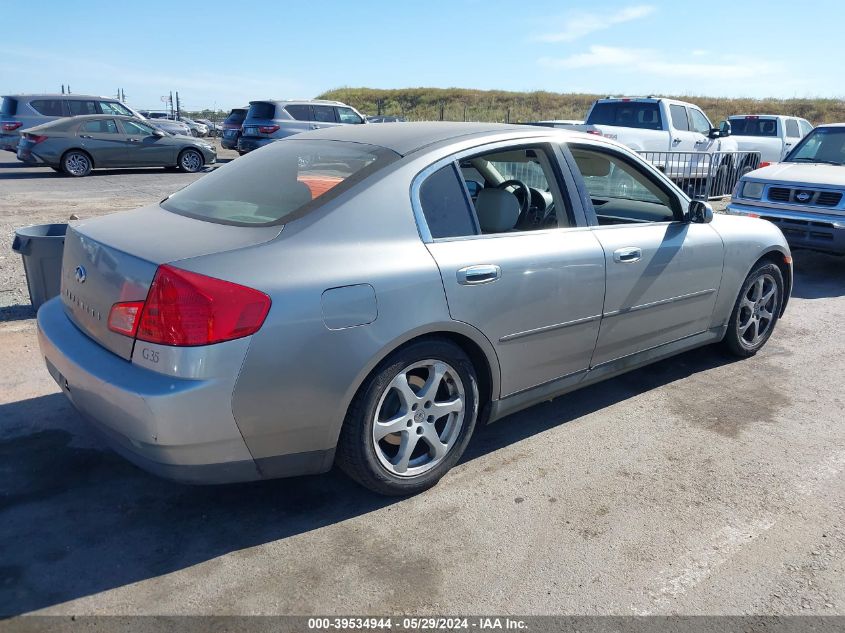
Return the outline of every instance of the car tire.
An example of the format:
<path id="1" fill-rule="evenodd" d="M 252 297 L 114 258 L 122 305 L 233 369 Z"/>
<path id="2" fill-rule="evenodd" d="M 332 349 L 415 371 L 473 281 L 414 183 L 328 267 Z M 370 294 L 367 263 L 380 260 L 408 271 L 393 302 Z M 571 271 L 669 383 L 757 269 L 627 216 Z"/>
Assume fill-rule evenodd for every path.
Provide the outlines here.
<path id="1" fill-rule="evenodd" d="M 784 283 L 782 273 L 778 266 L 770 262 L 762 262 L 757 265 L 746 278 L 736 300 L 723 343 L 731 354 L 744 358 L 755 355 L 765 344 L 771 335 L 778 320 L 784 299 Z"/>
<path id="2" fill-rule="evenodd" d="M 336 462 L 343 471 L 359 484 L 379 494 L 392 496 L 416 494 L 436 484 L 460 459 L 473 432 L 478 414 L 478 393 L 476 373 L 470 359 L 457 345 L 443 339 L 423 339 L 393 353 L 374 370 L 359 390 L 349 408 L 341 430 L 336 453 Z"/>
<path id="3" fill-rule="evenodd" d="M 63 155 L 61 161 L 61 171 L 65 174 L 72 177 L 83 177 L 89 175 L 93 167 L 93 162 L 89 154 L 80 150 L 70 150 Z"/>
<path id="4" fill-rule="evenodd" d="M 204 159 L 202 154 L 196 149 L 189 148 L 184 150 L 179 154 L 178 161 L 178 165 L 181 170 L 190 173 L 194 173 L 200 171 L 204 165 Z"/>

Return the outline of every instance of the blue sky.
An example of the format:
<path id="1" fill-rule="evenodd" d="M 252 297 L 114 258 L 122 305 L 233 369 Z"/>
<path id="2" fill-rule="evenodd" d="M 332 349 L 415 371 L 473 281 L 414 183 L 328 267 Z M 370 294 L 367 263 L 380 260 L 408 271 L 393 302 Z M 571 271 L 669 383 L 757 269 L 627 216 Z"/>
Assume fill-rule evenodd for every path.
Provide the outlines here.
<path id="1" fill-rule="evenodd" d="M 77 4 L 56 0 L 38 3 L 2 0 L 4 35 L 0 43 L 0 94 L 58 91 L 64 82 L 78 93 L 113 94 L 121 87 L 135 108 L 161 108 L 160 96 L 178 90 L 186 109 L 233 107 L 261 97 L 302 98 L 339 86 L 400 87 L 425 86 L 615 94 L 672 94 L 764 97 L 845 97 L 842 44 L 845 3 L 832 0 L 805 2 L 741 0 L 606 1 L 480 0 L 270 2 L 203 2 L 201 12 L 188 3 L 148 1 L 126 4 L 93 0 Z"/>

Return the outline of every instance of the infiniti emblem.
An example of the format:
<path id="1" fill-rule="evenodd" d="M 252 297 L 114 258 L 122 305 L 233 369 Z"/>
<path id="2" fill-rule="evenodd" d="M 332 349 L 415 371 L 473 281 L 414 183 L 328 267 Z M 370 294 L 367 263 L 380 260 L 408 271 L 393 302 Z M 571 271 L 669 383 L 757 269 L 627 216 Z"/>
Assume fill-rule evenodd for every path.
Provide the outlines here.
<path id="1" fill-rule="evenodd" d="M 75 278 L 77 282 L 81 284 L 85 282 L 87 278 L 87 274 L 85 269 L 82 265 L 75 267 Z"/>

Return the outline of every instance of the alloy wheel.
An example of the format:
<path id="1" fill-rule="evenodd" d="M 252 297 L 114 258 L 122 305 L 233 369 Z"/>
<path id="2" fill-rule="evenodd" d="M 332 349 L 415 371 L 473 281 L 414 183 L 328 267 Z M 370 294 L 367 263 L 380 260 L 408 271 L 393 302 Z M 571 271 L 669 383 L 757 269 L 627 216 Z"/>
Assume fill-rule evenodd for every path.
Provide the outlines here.
<path id="1" fill-rule="evenodd" d="M 440 360 L 428 359 L 407 366 L 396 375 L 381 394 L 372 423 L 372 441 L 378 461 L 389 473 L 401 477 L 414 477 L 430 470 L 440 464 L 455 444 L 465 421 L 466 407 L 465 387 L 457 371 L 450 365 Z"/>
<path id="2" fill-rule="evenodd" d="M 90 163 L 85 155 L 78 153 L 73 153 L 68 156 L 65 161 L 65 166 L 68 172 L 75 176 L 84 175 L 90 168 Z"/>
<path id="3" fill-rule="evenodd" d="M 773 324 L 778 303 L 778 287 L 774 278 L 768 274 L 762 274 L 749 287 L 740 302 L 739 318 L 737 320 L 737 327 L 740 340 L 745 346 L 752 348 L 758 344 L 769 332 Z"/>

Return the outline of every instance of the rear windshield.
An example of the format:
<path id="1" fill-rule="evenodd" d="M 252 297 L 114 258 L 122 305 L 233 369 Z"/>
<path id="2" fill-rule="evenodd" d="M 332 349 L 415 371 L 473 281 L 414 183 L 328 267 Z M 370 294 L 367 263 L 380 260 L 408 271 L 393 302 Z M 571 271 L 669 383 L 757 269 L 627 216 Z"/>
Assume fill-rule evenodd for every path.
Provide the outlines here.
<path id="1" fill-rule="evenodd" d="M 586 123 L 593 125 L 605 125 L 660 130 L 662 126 L 659 108 L 657 102 L 597 102 L 591 111 Z"/>
<path id="2" fill-rule="evenodd" d="M 3 97 L 2 102 L 0 105 L 0 116 L 12 116 L 16 114 L 17 106 L 17 100 L 13 98 L 9 97 Z"/>
<path id="3" fill-rule="evenodd" d="M 772 137 L 777 136 L 777 123 L 775 119 L 764 119 L 757 117 L 740 117 L 738 118 L 730 118 L 729 121 L 731 125 L 731 131 L 733 135 L 749 136 Z"/>
<path id="4" fill-rule="evenodd" d="M 273 119 L 275 116 L 275 104 L 270 102 L 255 102 L 250 105 L 249 111 L 247 116 L 251 119 Z"/>
<path id="5" fill-rule="evenodd" d="M 335 197 L 370 174 L 396 159 L 398 155 L 386 149 L 363 144 L 328 141 L 311 141 L 291 139 L 276 142 L 260 150 L 250 153 L 196 181 L 163 201 L 160 206 L 171 212 L 213 222 L 246 226 L 280 224 L 301 217 L 314 208 Z"/>
<path id="6" fill-rule="evenodd" d="M 224 122 L 227 124 L 235 124 L 239 125 L 244 121 L 246 114 L 246 110 L 242 109 L 236 109 L 231 111 L 227 117 Z"/>

